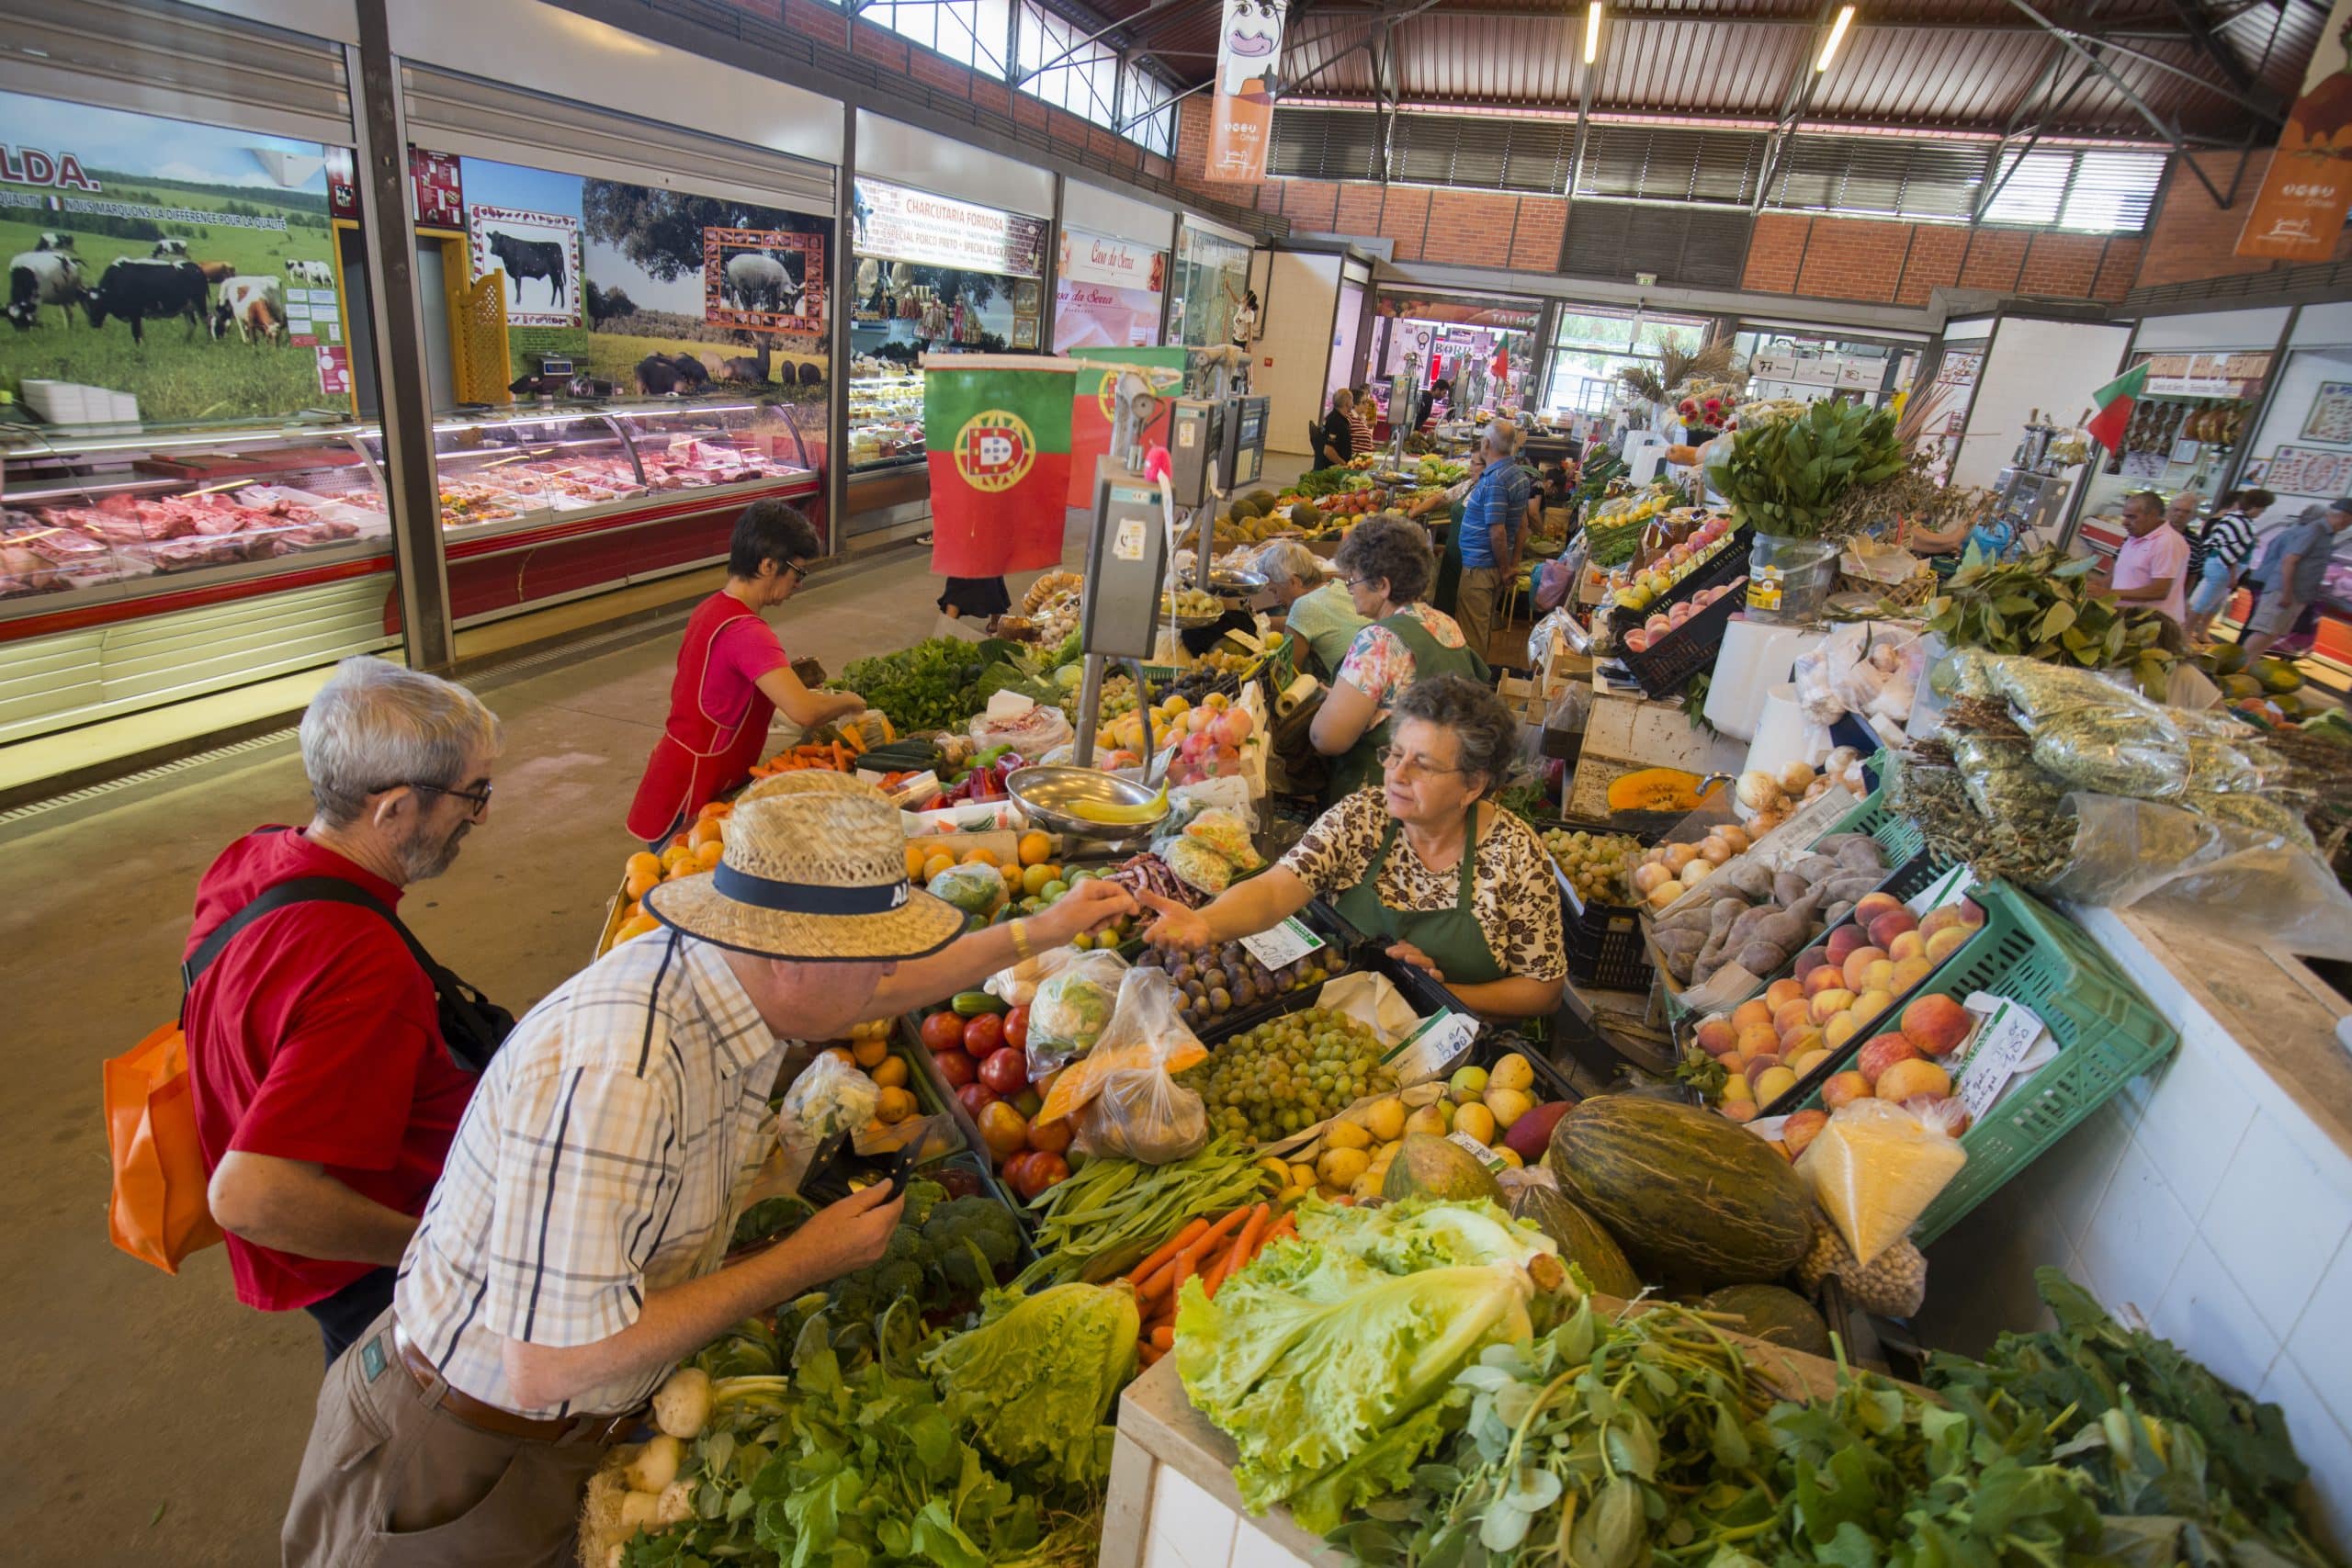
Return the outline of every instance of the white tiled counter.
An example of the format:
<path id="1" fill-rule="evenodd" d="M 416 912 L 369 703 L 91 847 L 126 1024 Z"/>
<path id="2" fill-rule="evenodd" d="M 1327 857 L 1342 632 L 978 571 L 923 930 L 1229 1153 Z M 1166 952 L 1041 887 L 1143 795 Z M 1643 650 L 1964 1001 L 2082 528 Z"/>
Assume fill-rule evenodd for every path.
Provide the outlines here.
<path id="1" fill-rule="evenodd" d="M 2352 1541 L 2352 1056 L 2333 1037 L 2346 1005 L 2298 964 L 2218 939 L 2213 927 L 2195 929 L 2120 910 L 2070 910 L 2181 1032 L 2177 1050 L 2152 1074 L 2132 1083 L 1930 1248 L 1929 1305 L 1919 1325 L 1928 1341 L 1975 1352 L 1999 1330 L 2048 1325 L 2030 1278 L 2035 1265 L 2060 1264 L 2113 1311 L 2132 1310 L 2228 1381 L 2282 1408 L 2340 1554 Z"/>

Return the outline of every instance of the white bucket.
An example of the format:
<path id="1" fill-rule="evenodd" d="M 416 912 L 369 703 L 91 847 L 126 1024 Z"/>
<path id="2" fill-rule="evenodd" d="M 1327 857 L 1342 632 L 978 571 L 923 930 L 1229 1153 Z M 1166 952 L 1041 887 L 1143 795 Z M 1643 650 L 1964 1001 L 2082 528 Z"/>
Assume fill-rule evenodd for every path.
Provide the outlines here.
<path id="1" fill-rule="evenodd" d="M 1789 762 L 1803 762 L 1816 766 L 1826 750 L 1817 753 L 1807 742 L 1805 724 L 1798 705 L 1795 682 L 1784 681 L 1766 693 L 1763 709 L 1745 765 L 1746 771 L 1764 771 L 1777 775 Z"/>

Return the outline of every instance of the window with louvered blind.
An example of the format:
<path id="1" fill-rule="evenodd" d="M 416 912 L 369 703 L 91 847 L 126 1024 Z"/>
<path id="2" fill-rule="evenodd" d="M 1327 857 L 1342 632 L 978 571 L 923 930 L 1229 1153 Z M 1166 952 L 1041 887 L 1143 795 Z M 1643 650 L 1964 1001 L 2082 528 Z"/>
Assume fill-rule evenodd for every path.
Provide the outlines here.
<path id="1" fill-rule="evenodd" d="M 1690 204 L 1650 206 L 1628 202 L 1579 199 L 1572 205 L 1567 224 L 1565 269 L 1570 275 L 1631 281 L 1636 273 L 1654 272 L 1663 282 L 1698 287 L 1738 287 L 1747 248 L 1751 219 L 1746 209 L 1713 210 Z"/>
<path id="2" fill-rule="evenodd" d="M 1577 196 L 1676 202 L 1740 204 L 1751 199 L 1766 141 L 1759 133 L 1679 127 L 1599 124 L 1588 128 L 1583 165 L 1577 173 Z"/>
<path id="3" fill-rule="evenodd" d="M 1476 189 L 1559 194 L 1565 187 L 1574 141 L 1574 126 L 1566 121 L 1408 114 L 1397 117 L 1391 177 L 1399 181 Z"/>
<path id="4" fill-rule="evenodd" d="M 1987 148 L 1962 142 L 1905 141 L 1893 139 L 1800 135 L 1790 138 L 1771 184 L 1770 203 L 1780 208 L 1881 217 L 1964 219 L 1970 216 L 1985 167 Z"/>
<path id="5" fill-rule="evenodd" d="M 1273 110 L 1272 140 L 1268 156 L 1268 173 L 1273 176 L 1337 181 L 1366 181 L 1379 178 L 1381 152 L 1380 117 L 1371 112 L 1317 108 L 1289 108 L 1278 107 Z"/>

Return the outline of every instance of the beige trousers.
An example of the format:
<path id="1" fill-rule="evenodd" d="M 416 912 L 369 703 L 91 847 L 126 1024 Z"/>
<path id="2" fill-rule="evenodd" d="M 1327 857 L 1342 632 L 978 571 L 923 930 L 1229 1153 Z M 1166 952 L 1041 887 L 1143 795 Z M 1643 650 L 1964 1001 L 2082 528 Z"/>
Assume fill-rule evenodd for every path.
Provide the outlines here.
<path id="1" fill-rule="evenodd" d="M 1496 628 L 1495 618 L 1503 573 L 1496 568 L 1475 569 L 1465 567 L 1459 575 L 1454 617 L 1462 632 L 1465 645 L 1483 660 L 1492 661 L 1491 642 Z"/>

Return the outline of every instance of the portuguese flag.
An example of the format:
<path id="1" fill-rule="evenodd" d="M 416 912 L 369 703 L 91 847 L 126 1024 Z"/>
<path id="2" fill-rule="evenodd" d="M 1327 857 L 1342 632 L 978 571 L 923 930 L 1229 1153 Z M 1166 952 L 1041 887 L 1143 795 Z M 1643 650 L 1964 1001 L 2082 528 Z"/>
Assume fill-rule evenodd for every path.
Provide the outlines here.
<path id="1" fill-rule="evenodd" d="M 2119 454 L 2138 398 L 2143 394 L 2148 377 L 2148 366 L 2144 361 L 2093 393 L 2098 411 L 2086 425 L 2086 434 L 2111 452 Z"/>
<path id="2" fill-rule="evenodd" d="M 1074 377 L 1071 450 L 1067 502 L 1072 508 L 1091 508 L 1096 460 L 1108 453 L 1112 431 L 1112 400 L 1116 389 L 1117 371 L 1088 369 Z M 1167 400 L 1177 395 L 1188 350 L 1182 347 L 1089 347 L 1069 350 L 1069 357 L 1096 364 L 1138 367 L 1169 370 L 1173 374 L 1153 377 L 1155 389 Z M 1166 445 L 1170 411 L 1164 401 L 1161 412 L 1148 429 L 1150 443 Z"/>
<path id="3" fill-rule="evenodd" d="M 933 571 L 943 576 L 983 578 L 1057 566 L 1061 559 L 1070 457 L 1073 362 L 1031 355 L 925 355 L 924 413 L 934 534 Z"/>

